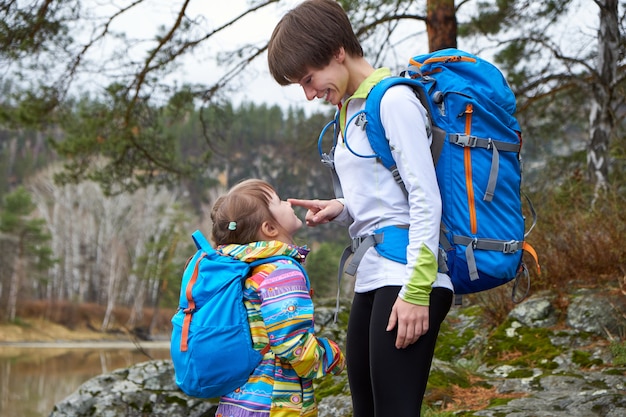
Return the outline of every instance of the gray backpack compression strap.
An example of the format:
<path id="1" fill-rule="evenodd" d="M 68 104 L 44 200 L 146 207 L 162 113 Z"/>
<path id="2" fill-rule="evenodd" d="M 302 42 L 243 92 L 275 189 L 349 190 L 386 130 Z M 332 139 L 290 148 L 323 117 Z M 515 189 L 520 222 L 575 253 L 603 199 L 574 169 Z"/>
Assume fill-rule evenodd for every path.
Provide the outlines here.
<path id="1" fill-rule="evenodd" d="M 446 273 L 450 272 L 447 266 L 447 251 L 451 250 L 452 246 L 448 240 L 446 234 L 447 230 L 441 222 L 440 228 L 440 232 L 438 254 L 439 254 L 438 259 L 438 272 Z"/>
<path id="2" fill-rule="evenodd" d="M 344 271 L 344 266 L 348 259 L 352 253 L 352 246 L 347 246 L 343 251 L 340 260 L 338 271 L 337 283 L 336 306 L 334 317 L 334 323 L 338 322 L 337 321 L 340 304 L 340 300 L 341 284 L 342 278 Z"/>
<path id="3" fill-rule="evenodd" d="M 336 301 L 336 309 L 334 317 L 334 322 L 336 322 L 339 309 L 339 305 L 342 277 L 344 273 L 344 268 L 347 275 L 355 276 L 359 263 L 368 249 L 382 242 L 384 238 L 384 233 L 379 233 L 361 237 L 353 238 L 351 245 L 345 248 L 341 256 L 338 272 L 338 283 Z M 345 265 L 350 257 L 352 255 L 350 262 L 346 268 Z"/>
<path id="4" fill-rule="evenodd" d="M 521 148 L 521 144 L 517 144 L 488 139 L 481 138 L 474 136 L 462 134 L 450 134 L 449 137 L 450 143 L 458 145 L 462 147 L 474 147 L 488 149 L 492 149 L 492 162 L 487 186 L 483 200 L 489 202 L 493 200 L 497 180 L 499 171 L 499 151 L 512 152 L 519 152 Z"/>
<path id="5" fill-rule="evenodd" d="M 365 253 L 369 248 L 374 246 L 382 242 L 384 238 L 384 233 L 378 233 L 361 237 L 353 238 L 351 248 L 353 255 L 351 261 L 345 271 L 349 275 L 354 276 L 356 273 L 359 264 Z"/>
<path id="6" fill-rule="evenodd" d="M 505 241 L 492 239 L 481 239 L 462 236 L 454 236 L 453 240 L 455 244 L 467 245 L 465 253 L 468 266 L 470 279 L 473 281 L 479 278 L 477 267 L 474 255 L 474 249 L 493 251 L 497 251 L 505 253 L 514 253 L 523 248 L 523 241 L 517 241 L 513 240 L 509 241 Z"/>

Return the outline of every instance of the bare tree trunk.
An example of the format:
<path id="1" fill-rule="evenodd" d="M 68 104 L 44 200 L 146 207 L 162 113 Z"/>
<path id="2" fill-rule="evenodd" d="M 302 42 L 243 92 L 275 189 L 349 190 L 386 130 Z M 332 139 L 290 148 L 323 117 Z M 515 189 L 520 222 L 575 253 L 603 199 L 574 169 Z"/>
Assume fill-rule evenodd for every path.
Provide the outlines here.
<path id="1" fill-rule="evenodd" d="M 112 250 L 109 266 L 108 281 L 106 292 L 107 297 L 106 302 L 106 309 L 101 328 L 102 331 L 106 331 L 111 322 L 113 310 L 116 303 L 116 296 L 117 280 L 120 258 L 117 252 L 117 248 L 113 247 Z"/>
<path id="2" fill-rule="evenodd" d="M 431 52 L 447 48 L 457 48 L 457 22 L 455 12 L 454 0 L 427 0 L 427 13 L 426 26 L 428 35 L 429 51 Z"/>
<path id="3" fill-rule="evenodd" d="M 24 280 L 22 280 L 24 261 L 24 243 L 21 238 L 17 243 L 17 251 L 16 251 L 13 265 L 13 269 L 11 277 L 7 305 L 7 311 L 9 321 L 14 321 L 16 317 L 16 308 L 20 284 Z"/>
<path id="4" fill-rule="evenodd" d="M 136 287 L 134 294 L 135 295 L 134 300 L 129 318 L 126 324 L 126 326 L 130 328 L 134 328 L 140 324 L 143 317 L 143 310 L 145 299 L 146 287 L 145 289 L 146 284 L 145 281 L 141 280 Z"/>
<path id="5" fill-rule="evenodd" d="M 61 205 L 60 198 L 61 191 L 58 187 L 54 187 L 51 192 L 53 204 L 52 213 L 52 221 L 54 225 L 50 227 L 52 235 L 52 246 L 56 257 L 63 259 L 64 253 L 63 251 L 64 247 L 62 232 L 64 225 L 62 222 L 63 216 L 63 209 Z M 53 288 L 54 300 L 59 301 L 63 301 L 64 273 L 64 262 L 56 262 L 53 268 L 53 277 L 52 282 Z"/>
<path id="6" fill-rule="evenodd" d="M 587 165 L 590 178 L 595 187 L 593 206 L 601 194 L 608 186 L 610 136 L 615 122 L 612 110 L 613 92 L 617 77 L 617 64 L 619 57 L 619 42 L 620 38 L 618 10 L 618 0 L 595 0 L 596 4 L 600 7 L 600 18 L 598 36 L 597 74 L 598 80 L 592 95 L 592 104 L 590 114 L 590 140 L 587 150 Z"/>
<path id="7" fill-rule="evenodd" d="M 160 300 L 162 292 L 161 289 L 164 290 L 168 282 L 164 280 L 155 283 L 157 288 L 154 304 L 153 316 L 149 325 L 148 334 L 150 335 L 154 334 L 158 321 L 160 310 L 159 303 L 160 305 Z"/>

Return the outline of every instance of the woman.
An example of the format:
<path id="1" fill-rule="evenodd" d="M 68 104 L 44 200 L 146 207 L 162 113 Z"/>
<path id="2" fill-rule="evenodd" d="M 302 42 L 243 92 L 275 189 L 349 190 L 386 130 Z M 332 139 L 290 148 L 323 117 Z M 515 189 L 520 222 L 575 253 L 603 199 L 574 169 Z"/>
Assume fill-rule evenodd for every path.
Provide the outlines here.
<path id="1" fill-rule="evenodd" d="M 387 226 L 407 227 L 409 241 L 406 251 L 406 264 L 382 256 L 374 246 L 368 249 L 358 266 L 347 336 L 347 367 L 355 417 L 419 417 L 439 329 L 452 303 L 453 289 L 449 276 L 438 272 L 437 258 L 441 215 L 441 201 L 426 128 L 426 111 L 408 86 L 395 86 L 386 91 L 381 102 L 381 119 L 407 193 L 396 183 L 391 173 L 374 159 L 357 156 L 373 154 L 364 130 L 350 117 L 364 108 L 366 96 L 378 81 L 392 74 L 388 68 L 375 69 L 363 56 L 362 48 L 343 9 L 334 0 L 307 0 L 288 12 L 276 25 L 268 47 L 268 64 L 272 76 L 281 85 L 300 84 L 308 100 L 319 98 L 340 107 L 340 135 L 333 161 L 345 197 L 332 200 L 288 200 L 293 204 L 307 209 L 306 220 L 308 226 L 315 226 L 333 221 L 349 224 L 349 234 L 354 239 L 370 235 Z"/>

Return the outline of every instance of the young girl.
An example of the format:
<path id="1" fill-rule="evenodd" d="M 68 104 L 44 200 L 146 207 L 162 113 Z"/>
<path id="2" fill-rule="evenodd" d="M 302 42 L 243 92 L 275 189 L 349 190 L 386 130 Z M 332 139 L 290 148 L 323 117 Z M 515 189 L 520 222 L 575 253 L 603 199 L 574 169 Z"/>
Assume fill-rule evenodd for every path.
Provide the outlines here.
<path id="1" fill-rule="evenodd" d="M 363 50 L 341 5 L 336 0 L 306 0 L 287 13 L 278 23 L 268 44 L 268 61 L 271 74 L 280 85 L 299 84 L 308 100 L 322 99 L 340 108 L 340 136 L 333 161 L 345 197 L 332 200 L 289 200 L 292 204 L 307 208 L 306 225 L 315 226 L 333 221 L 348 224 L 353 243 L 385 227 L 394 226 L 407 230 L 406 264 L 381 256 L 374 246 L 367 249 L 356 271 L 355 293 L 350 312 L 346 346 L 348 374 L 355 417 L 419 417 L 440 324 L 451 307 L 453 292 L 451 280 L 446 274 L 439 273 L 437 260 L 441 217 L 441 199 L 430 149 L 431 138 L 427 135 L 425 110 L 409 87 L 400 85 L 387 90 L 380 103 L 380 116 L 408 197 L 387 169 L 374 158 L 362 158 L 373 153 L 364 129 L 352 116 L 364 108 L 368 92 L 377 82 L 392 75 L 389 68 L 375 68 L 363 57 Z"/>
<path id="2" fill-rule="evenodd" d="M 211 213 L 213 240 L 218 253 L 248 262 L 277 255 L 286 255 L 294 261 L 281 260 L 263 264 L 255 268 L 244 284 L 244 302 L 247 309 L 254 347 L 260 351 L 269 344 L 270 348 L 245 384 L 233 392 L 222 397 L 215 417 L 278 417 L 317 416 L 312 380 L 328 374 L 338 374 L 344 369 L 344 357 L 336 343 L 327 339 L 315 336 L 313 324 L 313 304 L 309 294 L 308 281 L 295 262 L 303 263 L 309 249 L 296 246 L 293 241 L 293 235 L 303 225 L 287 201 L 281 201 L 273 187 L 265 181 L 253 179 L 241 182 L 216 201 Z"/>

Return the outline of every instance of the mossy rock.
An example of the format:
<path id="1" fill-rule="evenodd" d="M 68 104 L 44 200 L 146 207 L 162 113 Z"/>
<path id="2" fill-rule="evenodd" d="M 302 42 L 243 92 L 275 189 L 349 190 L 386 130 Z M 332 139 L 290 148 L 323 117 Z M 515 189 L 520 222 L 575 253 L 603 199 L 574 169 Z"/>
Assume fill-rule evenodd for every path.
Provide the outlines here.
<path id="1" fill-rule="evenodd" d="M 490 366 L 495 366 L 506 364 L 518 367 L 535 367 L 542 368 L 542 365 L 552 360 L 562 353 L 562 350 L 553 345 L 550 338 L 552 334 L 550 330 L 542 328 L 529 328 L 512 319 L 507 319 L 504 323 L 497 327 L 489 339 L 488 345 L 484 357 L 484 363 Z"/>

